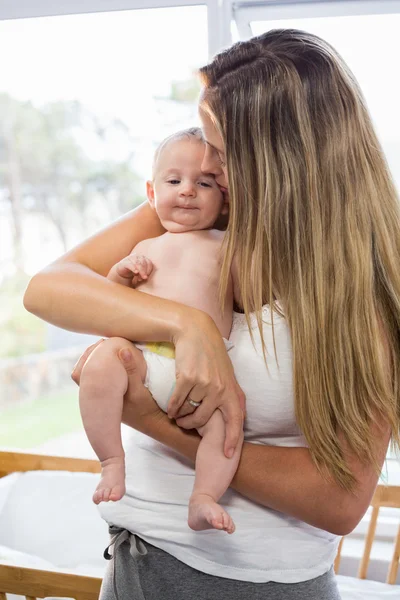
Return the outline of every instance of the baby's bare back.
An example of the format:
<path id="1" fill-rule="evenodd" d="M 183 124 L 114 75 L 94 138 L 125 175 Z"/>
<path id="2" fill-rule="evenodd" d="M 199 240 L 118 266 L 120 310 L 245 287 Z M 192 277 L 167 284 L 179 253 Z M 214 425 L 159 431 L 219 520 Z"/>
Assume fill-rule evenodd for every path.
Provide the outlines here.
<path id="1" fill-rule="evenodd" d="M 172 300 L 204 311 L 213 318 L 223 337 L 228 338 L 231 329 L 233 305 L 233 288 L 230 280 L 226 296 L 224 317 L 222 316 L 218 299 L 218 288 L 222 263 L 221 248 L 223 232 L 216 230 L 203 230 L 183 233 L 172 233 L 168 232 L 159 237 L 146 240 L 140 243 L 134 248 L 133 253 L 144 255 L 153 262 L 153 271 L 148 280 L 138 285 L 136 289 L 146 293 Z"/>

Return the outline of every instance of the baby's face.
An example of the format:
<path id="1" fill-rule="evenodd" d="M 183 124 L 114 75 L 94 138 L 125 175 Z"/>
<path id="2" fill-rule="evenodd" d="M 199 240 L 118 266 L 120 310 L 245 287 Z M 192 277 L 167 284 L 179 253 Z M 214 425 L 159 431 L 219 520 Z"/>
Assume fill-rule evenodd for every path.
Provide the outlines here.
<path id="1" fill-rule="evenodd" d="M 213 176 L 202 174 L 201 167 L 206 146 L 200 141 L 193 139 L 184 139 L 171 142 L 162 151 L 157 162 L 153 183 L 148 184 L 148 195 L 150 203 L 154 206 L 165 229 L 170 232 L 177 233 L 211 228 L 221 213 L 224 205 L 223 196 Z"/>

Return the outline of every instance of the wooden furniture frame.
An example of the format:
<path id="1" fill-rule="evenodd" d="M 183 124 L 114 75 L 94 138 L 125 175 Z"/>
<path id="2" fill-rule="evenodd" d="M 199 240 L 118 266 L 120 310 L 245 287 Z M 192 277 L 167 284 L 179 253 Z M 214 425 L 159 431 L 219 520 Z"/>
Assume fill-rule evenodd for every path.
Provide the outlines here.
<path id="1" fill-rule="evenodd" d="M 0 600 L 7 600 L 7 592 L 23 596 L 28 600 L 36 600 L 37 598 L 56 597 L 72 598 L 76 600 L 98 600 L 101 584 L 101 578 L 64 573 L 4 565 L 0 565 Z M 63 470 L 73 472 L 88 472 L 95 473 L 100 472 L 100 463 L 95 460 L 90 460 L 7 452 L 0 452 L 0 477 L 17 471 L 50 470 Z"/>
<path id="2" fill-rule="evenodd" d="M 12 593 L 25 596 L 26 600 L 34 600 L 38 598 L 55 597 L 65 597 L 77 600 L 98 600 L 101 584 L 100 578 L 18 567 L 0 565 L 0 600 L 7 600 L 6 593 Z M 99 461 L 9 452 L 0 452 L 0 477 L 17 471 L 48 470 L 63 470 L 73 472 L 100 472 L 100 466 Z M 379 485 L 376 490 L 371 503 L 373 509 L 365 543 L 364 553 L 360 563 L 358 578 L 366 579 L 372 544 L 374 539 L 380 507 L 389 507 L 400 508 L 400 486 L 387 486 Z M 395 541 L 393 556 L 388 570 L 387 583 L 394 584 L 396 579 L 400 560 L 400 524 Z M 338 573 L 341 557 L 341 553 L 344 537 L 339 545 L 334 567 Z"/>
<path id="3" fill-rule="evenodd" d="M 378 485 L 371 502 L 372 512 L 370 521 L 366 536 L 363 555 L 361 559 L 357 577 L 366 580 L 372 545 L 374 540 L 380 507 L 400 508 L 400 486 L 388 486 Z M 400 561 L 400 524 L 395 539 L 393 554 L 387 575 L 386 583 L 391 584 L 395 584 Z M 342 538 L 339 545 L 334 567 L 337 574 L 338 572 L 341 558 L 341 554 L 344 538 Z"/>

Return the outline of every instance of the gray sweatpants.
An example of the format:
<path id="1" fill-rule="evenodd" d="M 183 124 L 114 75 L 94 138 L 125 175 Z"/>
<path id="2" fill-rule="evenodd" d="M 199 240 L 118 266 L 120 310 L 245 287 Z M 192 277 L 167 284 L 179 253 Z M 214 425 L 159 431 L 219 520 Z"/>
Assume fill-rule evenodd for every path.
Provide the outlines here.
<path id="1" fill-rule="evenodd" d="M 103 556 L 111 560 L 103 581 L 99 600 L 307 600 L 340 600 L 333 568 L 323 575 L 307 581 L 294 584 L 285 584 L 273 582 L 261 583 L 244 582 L 206 574 L 187 565 L 160 549 L 125 530 L 112 526 L 109 531 L 113 536 L 113 553 L 111 557 L 107 548 Z"/>

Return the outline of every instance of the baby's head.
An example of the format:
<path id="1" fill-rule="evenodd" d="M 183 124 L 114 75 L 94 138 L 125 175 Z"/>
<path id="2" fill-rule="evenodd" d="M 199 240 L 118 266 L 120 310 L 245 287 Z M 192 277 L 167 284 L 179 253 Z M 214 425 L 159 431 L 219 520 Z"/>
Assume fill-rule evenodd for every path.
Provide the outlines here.
<path id="1" fill-rule="evenodd" d="M 147 194 L 149 202 L 156 211 L 164 228 L 173 233 L 207 229 L 212 228 L 220 215 L 226 213 L 228 208 L 224 201 L 223 195 L 213 176 L 202 172 L 201 167 L 205 150 L 205 144 L 200 128 L 190 128 L 176 133 L 165 139 L 156 150 L 153 163 L 153 180 L 147 182 Z"/>

